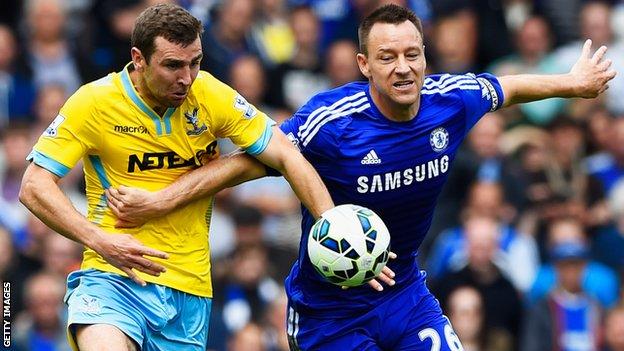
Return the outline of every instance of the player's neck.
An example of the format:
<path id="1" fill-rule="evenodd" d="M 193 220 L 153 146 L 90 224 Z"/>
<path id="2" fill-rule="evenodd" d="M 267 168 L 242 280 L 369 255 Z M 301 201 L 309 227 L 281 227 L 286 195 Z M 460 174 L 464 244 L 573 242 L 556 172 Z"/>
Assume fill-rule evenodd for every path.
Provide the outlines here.
<path id="1" fill-rule="evenodd" d="M 390 99 L 389 97 L 382 94 L 371 86 L 370 93 L 374 103 L 381 113 L 388 119 L 397 122 L 407 122 L 415 118 L 419 110 L 420 104 L 420 98 L 413 105 L 400 105 Z"/>
<path id="2" fill-rule="evenodd" d="M 132 70 L 129 74 L 130 78 L 135 89 L 139 95 L 152 110 L 162 117 L 164 114 L 167 108 L 157 103 L 155 99 L 152 98 L 146 85 L 140 74 L 136 71 Z"/>

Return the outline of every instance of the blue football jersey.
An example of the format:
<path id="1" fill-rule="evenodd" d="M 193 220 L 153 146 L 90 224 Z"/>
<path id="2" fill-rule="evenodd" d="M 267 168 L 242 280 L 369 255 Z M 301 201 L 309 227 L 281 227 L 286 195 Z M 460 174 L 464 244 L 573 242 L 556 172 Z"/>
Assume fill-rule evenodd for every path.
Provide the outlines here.
<path id="1" fill-rule="evenodd" d="M 325 183 L 336 205 L 350 203 L 370 208 L 384 220 L 391 234 L 391 250 L 399 256 L 387 264 L 396 274 L 396 285 L 378 293 L 367 285 L 345 290 L 324 280 L 314 269 L 307 255 L 307 236 L 315 218 L 303 207 L 302 233 L 299 257 L 286 280 L 286 289 L 291 302 L 301 311 L 329 316 L 342 317 L 373 307 L 385 298 L 418 279 L 420 273 L 416 263 L 418 248 L 429 229 L 437 198 L 449 173 L 449 168 L 461 143 L 472 126 L 485 114 L 503 105 L 503 94 L 498 80 L 490 74 L 474 75 L 444 75 L 426 76 L 421 93 L 419 113 L 410 121 L 398 122 L 387 119 L 376 107 L 370 95 L 368 82 L 356 82 L 316 95 L 280 127 L 315 168 Z"/>

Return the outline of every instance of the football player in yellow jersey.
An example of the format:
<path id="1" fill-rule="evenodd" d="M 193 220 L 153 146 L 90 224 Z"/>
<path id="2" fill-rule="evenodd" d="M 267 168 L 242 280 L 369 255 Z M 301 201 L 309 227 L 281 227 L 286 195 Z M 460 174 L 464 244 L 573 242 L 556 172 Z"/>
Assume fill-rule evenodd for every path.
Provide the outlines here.
<path id="1" fill-rule="evenodd" d="M 136 228 L 120 229 L 115 227 L 117 219 L 107 204 L 105 192 L 109 187 L 132 186 L 155 191 L 164 188 L 190 169 L 198 167 L 218 157 L 216 138 L 227 137 L 249 154 L 284 174 L 303 203 L 317 216 L 334 205 L 317 173 L 267 116 L 248 103 L 233 90 L 199 68 L 202 55 L 200 22 L 179 6 L 164 4 L 148 8 L 137 18 L 132 37 L 131 62 L 122 71 L 83 86 L 65 103 L 58 116 L 37 142 L 29 156 L 31 163 L 24 175 L 20 199 L 30 210 L 55 231 L 86 246 L 81 270 L 70 273 L 65 301 L 69 305 L 68 334 L 71 345 L 81 350 L 205 350 L 212 294 L 208 240 L 212 200 L 200 199 L 166 215 L 151 220 Z M 78 213 L 58 187 L 58 182 L 81 158 L 84 163 L 88 203 L 87 219 Z"/>

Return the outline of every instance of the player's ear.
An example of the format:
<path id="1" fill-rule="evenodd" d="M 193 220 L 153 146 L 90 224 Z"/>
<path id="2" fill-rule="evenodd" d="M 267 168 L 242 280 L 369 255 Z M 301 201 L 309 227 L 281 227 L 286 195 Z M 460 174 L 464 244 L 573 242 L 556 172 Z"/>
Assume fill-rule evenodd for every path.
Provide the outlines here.
<path id="1" fill-rule="evenodd" d="M 362 53 L 358 53 L 356 59 L 357 57 L 357 62 L 360 70 L 363 75 L 367 78 L 370 78 L 370 71 L 367 56 Z"/>
<path id="2" fill-rule="evenodd" d="M 131 56 L 132 60 L 135 70 L 140 71 L 142 71 L 145 61 L 143 56 L 141 52 L 138 48 L 132 46 L 131 51 Z"/>

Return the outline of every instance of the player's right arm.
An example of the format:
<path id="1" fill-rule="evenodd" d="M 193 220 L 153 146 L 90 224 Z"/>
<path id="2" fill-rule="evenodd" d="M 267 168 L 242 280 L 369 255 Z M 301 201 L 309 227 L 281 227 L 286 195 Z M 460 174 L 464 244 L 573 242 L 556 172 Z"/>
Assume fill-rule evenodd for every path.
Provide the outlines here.
<path id="1" fill-rule="evenodd" d="M 146 284 L 131 269 L 135 269 L 155 276 L 164 271 L 164 267 L 144 257 L 149 256 L 167 258 L 167 254 L 144 246 L 130 235 L 106 233 L 77 212 L 58 186 L 59 180 L 88 152 L 95 149 L 100 137 L 98 125 L 95 121 L 97 116 L 94 107 L 94 98 L 88 87 L 83 87 L 73 95 L 65 104 L 57 117 L 39 139 L 28 158 L 31 162 L 23 177 L 19 196 L 21 202 L 48 226 L 59 233 L 92 249 L 114 266 L 118 268 L 139 284 Z"/>

